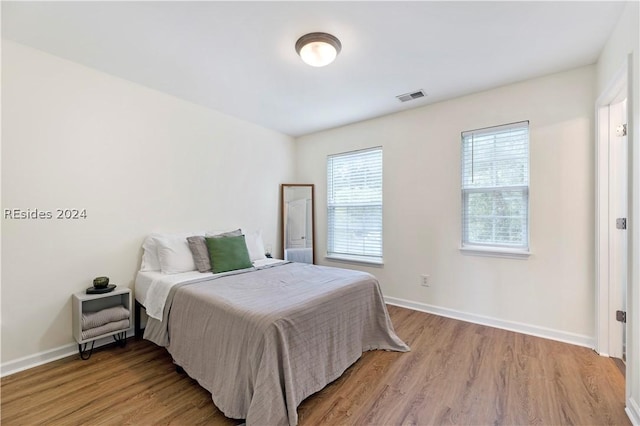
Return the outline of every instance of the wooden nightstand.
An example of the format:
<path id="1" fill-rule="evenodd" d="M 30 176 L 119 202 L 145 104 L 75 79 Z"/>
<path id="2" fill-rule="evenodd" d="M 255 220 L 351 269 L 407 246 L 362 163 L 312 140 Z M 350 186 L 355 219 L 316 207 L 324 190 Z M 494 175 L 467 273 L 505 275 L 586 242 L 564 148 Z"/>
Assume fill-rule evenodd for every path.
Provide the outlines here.
<path id="1" fill-rule="evenodd" d="M 95 340 L 113 335 L 114 340 L 121 346 L 126 345 L 126 334 L 133 326 L 132 298 L 132 294 L 130 289 L 126 287 L 116 287 L 113 291 L 101 294 L 87 294 L 84 292 L 79 292 L 72 295 L 72 317 L 73 335 L 78 344 L 79 353 L 82 359 L 89 359 L 95 344 Z M 82 321 L 82 315 L 89 312 L 95 312 L 120 305 L 124 306 L 129 312 L 128 318 L 129 322 L 128 327 L 110 331 L 88 338 L 83 338 Z M 87 350 L 89 342 L 91 345 L 91 349 Z"/>

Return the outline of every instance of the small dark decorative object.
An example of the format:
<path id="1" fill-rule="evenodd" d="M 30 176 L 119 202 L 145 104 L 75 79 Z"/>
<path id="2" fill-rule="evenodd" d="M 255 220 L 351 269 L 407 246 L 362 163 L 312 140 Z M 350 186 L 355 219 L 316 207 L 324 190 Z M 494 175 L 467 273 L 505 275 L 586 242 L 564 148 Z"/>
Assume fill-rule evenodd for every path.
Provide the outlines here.
<path id="1" fill-rule="evenodd" d="M 98 289 L 107 287 L 109 283 L 109 278 L 107 277 L 96 277 L 93 281 L 93 286 Z"/>
<path id="2" fill-rule="evenodd" d="M 96 277 L 93 281 L 93 286 L 86 289 L 86 294 L 101 294 L 110 292 L 115 289 L 116 285 L 112 284 L 109 284 L 109 277 Z"/>
<path id="3" fill-rule="evenodd" d="M 86 289 L 86 293 L 89 294 L 100 294 L 107 293 L 113 291 L 116 287 L 116 285 L 112 284 L 110 284 L 105 287 L 101 288 L 94 287 L 90 287 Z"/>

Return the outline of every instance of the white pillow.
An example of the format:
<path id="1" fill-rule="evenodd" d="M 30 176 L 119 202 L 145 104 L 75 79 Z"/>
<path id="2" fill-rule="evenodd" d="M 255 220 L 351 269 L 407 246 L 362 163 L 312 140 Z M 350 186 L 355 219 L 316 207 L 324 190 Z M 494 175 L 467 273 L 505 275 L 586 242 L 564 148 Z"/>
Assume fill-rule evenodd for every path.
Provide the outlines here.
<path id="1" fill-rule="evenodd" d="M 265 253 L 264 244 L 261 233 L 261 230 L 256 230 L 258 231 L 245 232 L 245 240 L 249 255 L 251 261 L 260 260 L 266 258 Z"/>
<path id="2" fill-rule="evenodd" d="M 201 235 L 204 236 L 205 232 L 203 231 L 197 231 L 193 232 L 187 232 L 171 234 L 155 233 L 150 234 L 145 240 L 142 245 L 143 253 L 140 271 L 146 272 L 147 271 L 161 271 L 162 269 L 158 254 L 156 238 L 167 238 L 184 237 L 186 242 L 186 237 L 197 235 Z"/>
<path id="3" fill-rule="evenodd" d="M 160 271 L 161 269 L 157 254 L 156 242 L 153 237 L 160 236 L 160 234 L 150 234 L 145 240 L 142 246 L 143 250 L 143 253 L 140 271 Z"/>
<path id="4" fill-rule="evenodd" d="M 157 236 L 153 238 L 156 242 L 157 254 L 161 272 L 165 274 L 172 274 L 193 271 L 197 269 L 192 254 L 185 236 Z"/>

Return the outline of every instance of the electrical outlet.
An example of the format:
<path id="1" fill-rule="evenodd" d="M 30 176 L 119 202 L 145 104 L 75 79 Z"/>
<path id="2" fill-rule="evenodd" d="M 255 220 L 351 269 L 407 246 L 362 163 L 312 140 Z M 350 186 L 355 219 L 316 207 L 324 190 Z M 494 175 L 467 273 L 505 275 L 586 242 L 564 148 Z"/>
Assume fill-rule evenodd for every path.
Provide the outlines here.
<path id="1" fill-rule="evenodd" d="M 428 287 L 430 287 L 430 279 L 429 281 L 430 276 L 425 274 L 422 274 L 421 277 L 421 286 Z"/>

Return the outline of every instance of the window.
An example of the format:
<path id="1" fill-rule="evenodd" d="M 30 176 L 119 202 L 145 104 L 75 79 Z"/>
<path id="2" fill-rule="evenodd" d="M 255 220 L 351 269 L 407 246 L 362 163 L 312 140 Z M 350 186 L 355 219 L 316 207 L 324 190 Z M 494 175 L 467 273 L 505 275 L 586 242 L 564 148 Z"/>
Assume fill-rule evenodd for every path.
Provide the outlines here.
<path id="1" fill-rule="evenodd" d="M 327 257 L 373 263 L 382 263 L 382 214 L 382 147 L 334 155 L 329 155 L 327 163 L 327 180 L 328 185 L 327 216 L 328 220 L 327 233 Z"/>
<path id="2" fill-rule="evenodd" d="M 525 121 L 511 124 L 464 132 L 462 134 L 462 249 L 470 249 L 489 250 L 498 253 L 519 253 L 528 254 L 529 246 L 528 223 L 529 173 L 529 122 Z"/>

